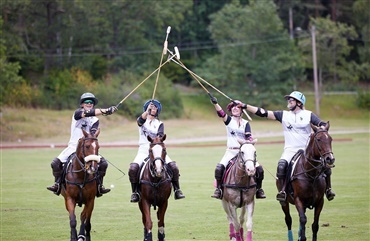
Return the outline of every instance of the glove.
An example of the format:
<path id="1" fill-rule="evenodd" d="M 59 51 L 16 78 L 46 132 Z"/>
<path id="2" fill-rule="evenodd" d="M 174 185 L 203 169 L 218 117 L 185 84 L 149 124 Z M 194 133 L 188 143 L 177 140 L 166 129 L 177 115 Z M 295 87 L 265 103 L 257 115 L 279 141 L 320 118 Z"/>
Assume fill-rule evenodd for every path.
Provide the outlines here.
<path id="1" fill-rule="evenodd" d="M 240 107 L 242 109 L 246 109 L 247 108 L 247 104 L 242 103 L 238 103 L 237 106 L 238 107 Z"/>
<path id="2" fill-rule="evenodd" d="M 212 104 L 217 104 L 218 102 L 217 103 L 217 98 L 213 96 L 210 94 L 209 93 L 210 99 Z"/>
<path id="3" fill-rule="evenodd" d="M 110 115 L 117 111 L 118 110 L 116 106 L 113 106 L 109 107 L 105 113 L 106 115 Z"/>

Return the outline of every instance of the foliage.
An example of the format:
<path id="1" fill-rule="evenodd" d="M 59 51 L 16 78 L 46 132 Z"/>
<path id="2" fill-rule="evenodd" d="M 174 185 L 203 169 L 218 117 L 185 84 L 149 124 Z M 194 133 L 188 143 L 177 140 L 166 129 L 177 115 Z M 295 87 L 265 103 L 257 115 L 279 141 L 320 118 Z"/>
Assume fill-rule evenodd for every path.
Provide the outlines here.
<path id="1" fill-rule="evenodd" d="M 370 92 L 369 90 L 365 91 L 367 90 L 361 90 L 363 91 L 359 91 L 358 94 L 357 102 L 358 106 L 365 109 L 370 110 Z"/>
<path id="2" fill-rule="evenodd" d="M 255 98 L 261 104 L 266 104 L 261 100 L 268 99 L 272 101 L 293 88 L 294 82 L 302 78 L 302 67 L 299 53 L 285 31 L 281 22 L 276 13 L 276 7 L 272 1 L 251 1 L 250 5 L 242 6 L 235 2 L 225 5 L 222 10 L 210 16 L 212 21 L 209 27 L 213 40 L 217 43 L 220 54 L 214 56 L 208 60 L 203 67 L 206 76 L 221 89 L 236 96 L 247 96 Z"/>
<path id="3" fill-rule="evenodd" d="M 348 43 L 348 39 L 356 39 L 357 35 L 354 28 L 345 24 L 333 22 L 328 18 L 311 18 L 311 26 L 315 26 L 316 54 L 317 66 L 321 73 L 322 78 L 319 82 L 334 80 L 335 83 L 338 78 L 345 82 L 358 83 L 359 74 L 357 70 L 357 64 L 354 62 L 349 63 L 346 59 L 349 55 L 352 48 Z M 305 57 L 305 63 L 308 68 L 313 68 L 312 53 L 312 39 L 306 37 L 304 36 L 300 36 L 299 45 Z"/>

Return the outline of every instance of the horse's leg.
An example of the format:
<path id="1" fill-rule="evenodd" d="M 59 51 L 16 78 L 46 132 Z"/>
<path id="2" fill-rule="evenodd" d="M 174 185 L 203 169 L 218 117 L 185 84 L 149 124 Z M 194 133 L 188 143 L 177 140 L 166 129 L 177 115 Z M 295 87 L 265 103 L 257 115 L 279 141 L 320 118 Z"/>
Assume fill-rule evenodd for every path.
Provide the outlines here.
<path id="1" fill-rule="evenodd" d="M 228 202 L 223 199 L 222 201 L 223 207 L 227 215 L 227 217 L 229 221 L 230 227 L 230 231 L 229 236 L 231 240 L 235 240 L 239 241 L 240 239 L 240 232 L 239 234 L 240 229 L 240 225 L 237 218 L 237 214 L 236 209 L 232 204 Z M 231 224 L 234 227 L 232 228 L 231 229 Z M 234 233 L 231 232 L 234 231 Z"/>
<path id="2" fill-rule="evenodd" d="M 247 206 L 245 206 L 241 208 L 241 211 L 239 217 L 239 221 L 240 227 L 239 231 L 240 239 L 243 241 L 244 241 L 244 231 L 243 226 L 245 222 L 245 215 L 247 211 Z"/>
<path id="3" fill-rule="evenodd" d="M 144 227 L 144 241 L 152 241 L 152 222 L 150 214 L 150 205 L 148 202 L 142 201 L 139 204 L 140 209 L 142 213 L 142 220 Z"/>
<path id="4" fill-rule="evenodd" d="M 87 204 L 85 204 L 84 208 L 81 214 L 81 224 L 80 229 L 79 238 L 81 237 L 81 240 L 78 241 L 90 241 L 91 239 L 90 233 L 91 231 L 91 220 L 92 212 L 94 207 L 94 203 L 95 199 L 94 198 L 89 202 L 88 200 Z M 85 238 L 85 240 L 83 239 L 82 238 Z"/>
<path id="5" fill-rule="evenodd" d="M 324 201 L 323 197 L 320 202 L 316 205 L 314 212 L 314 222 L 312 224 L 312 233 L 313 231 L 312 241 L 316 241 L 317 239 L 317 235 L 319 228 L 319 220 L 320 214 L 322 210 L 324 202 Z"/>
<path id="6" fill-rule="evenodd" d="M 158 207 L 157 215 L 158 225 L 158 241 L 164 241 L 165 239 L 165 226 L 164 222 L 165 214 L 168 204 L 167 200 L 161 207 Z"/>
<path id="7" fill-rule="evenodd" d="M 299 215 L 299 222 L 300 224 L 298 234 L 298 240 L 302 241 L 306 241 L 306 236 L 305 232 L 306 232 L 305 226 L 307 222 L 307 218 L 305 212 L 306 212 L 306 208 L 304 207 L 302 202 L 301 202 L 299 198 L 295 198 L 295 205 Z"/>
<path id="8" fill-rule="evenodd" d="M 246 226 L 247 230 L 246 241 L 252 241 L 252 237 L 253 221 L 253 217 L 255 201 L 253 200 L 251 203 L 246 205 L 247 211 L 247 221 Z"/>
<path id="9" fill-rule="evenodd" d="M 281 207 L 285 215 L 285 221 L 288 231 L 288 241 L 293 241 L 292 224 L 292 219 L 290 214 L 290 210 L 289 203 L 285 204 L 287 205 L 281 206 Z"/>
<path id="10" fill-rule="evenodd" d="M 77 223 L 76 219 L 75 210 L 76 203 L 75 202 L 72 198 L 68 197 L 67 197 L 65 201 L 65 205 L 68 212 L 69 212 L 70 226 L 70 240 L 73 241 L 77 241 L 77 232 L 76 227 Z"/>

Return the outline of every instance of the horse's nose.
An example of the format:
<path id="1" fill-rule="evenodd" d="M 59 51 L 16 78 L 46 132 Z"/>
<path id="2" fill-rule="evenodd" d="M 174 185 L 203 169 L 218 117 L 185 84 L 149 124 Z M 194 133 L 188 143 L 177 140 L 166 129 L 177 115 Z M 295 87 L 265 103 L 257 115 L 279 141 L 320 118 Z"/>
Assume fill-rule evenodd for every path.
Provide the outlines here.
<path id="1" fill-rule="evenodd" d="M 329 165 L 333 165 L 335 161 L 335 158 L 332 154 L 330 155 L 325 158 L 325 162 Z"/>

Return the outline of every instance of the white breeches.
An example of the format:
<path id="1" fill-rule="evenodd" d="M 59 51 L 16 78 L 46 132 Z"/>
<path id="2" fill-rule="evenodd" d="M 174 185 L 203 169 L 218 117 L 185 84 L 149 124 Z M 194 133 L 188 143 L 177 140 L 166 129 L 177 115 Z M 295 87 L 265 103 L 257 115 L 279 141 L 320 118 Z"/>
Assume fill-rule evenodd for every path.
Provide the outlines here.
<path id="1" fill-rule="evenodd" d="M 140 145 L 136 156 L 133 162 L 136 163 L 140 164 L 138 165 L 140 166 L 149 155 L 149 145 Z M 167 164 L 168 163 L 172 162 L 171 158 L 167 155 L 166 156 L 165 160 Z"/>

